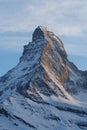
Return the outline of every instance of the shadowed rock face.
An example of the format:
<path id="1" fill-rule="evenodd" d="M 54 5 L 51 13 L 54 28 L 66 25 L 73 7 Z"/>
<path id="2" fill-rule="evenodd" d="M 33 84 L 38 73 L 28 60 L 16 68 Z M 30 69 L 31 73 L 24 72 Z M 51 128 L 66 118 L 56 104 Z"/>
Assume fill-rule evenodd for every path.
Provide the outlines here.
<path id="1" fill-rule="evenodd" d="M 38 26 L 33 33 L 32 38 L 32 42 L 29 42 L 29 44 L 24 46 L 24 50 L 22 55 L 20 58 L 18 65 L 15 67 L 2 77 L 0 79 L 0 130 L 6 130 L 4 129 L 15 130 L 15 129 L 19 130 L 23 129 L 24 130 L 43 130 L 41 129 L 48 130 L 76 130 L 87 129 L 87 104 L 85 101 L 87 98 L 87 71 L 81 71 L 72 63 L 68 60 L 66 50 L 65 52 L 64 46 L 61 40 L 52 32 L 47 28 L 42 26 Z M 81 98 L 82 94 L 84 98 L 83 102 Z M 4 123 L 3 119 L 7 121 Z"/>
<path id="2" fill-rule="evenodd" d="M 32 42 L 36 41 L 38 39 L 43 39 L 44 37 L 44 33 L 41 29 L 39 25 L 35 30 L 32 37 Z"/>

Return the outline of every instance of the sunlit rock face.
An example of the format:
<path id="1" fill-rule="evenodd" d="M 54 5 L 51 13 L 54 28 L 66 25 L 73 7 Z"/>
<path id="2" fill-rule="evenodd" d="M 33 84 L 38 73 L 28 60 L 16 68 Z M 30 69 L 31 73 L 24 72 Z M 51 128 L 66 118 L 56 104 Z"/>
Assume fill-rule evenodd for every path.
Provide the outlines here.
<path id="1" fill-rule="evenodd" d="M 3 76 L 0 79 L 0 130 L 16 130 L 14 129 L 21 130 L 74 130 L 87 129 L 87 101 L 86 103 L 87 95 L 87 71 L 80 71 L 74 64 L 69 61 L 63 44 L 61 40 L 52 32 L 46 27 L 42 26 L 38 26 L 34 31 L 32 35 L 32 41 L 28 43 L 29 44 L 24 46 L 24 50 L 22 55 L 20 58 L 19 62 L 16 67 L 15 67 Z"/>

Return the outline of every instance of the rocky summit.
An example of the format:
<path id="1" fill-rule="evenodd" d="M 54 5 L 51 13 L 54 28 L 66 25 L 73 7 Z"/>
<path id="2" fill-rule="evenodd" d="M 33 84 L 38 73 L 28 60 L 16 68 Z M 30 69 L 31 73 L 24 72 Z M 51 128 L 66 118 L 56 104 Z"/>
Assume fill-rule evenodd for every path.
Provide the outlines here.
<path id="1" fill-rule="evenodd" d="M 46 27 L 42 26 L 38 26 L 35 30 L 32 35 L 32 42 L 29 42 L 29 44 L 24 46 L 24 50 L 22 55 L 20 58 L 19 62 L 16 67 L 7 72 L 4 76 L 0 77 L 0 130 L 83 130 L 87 130 L 87 71 L 82 71 L 77 68 L 73 63 L 68 60 L 68 57 L 63 44 L 61 40 L 52 32 Z"/>

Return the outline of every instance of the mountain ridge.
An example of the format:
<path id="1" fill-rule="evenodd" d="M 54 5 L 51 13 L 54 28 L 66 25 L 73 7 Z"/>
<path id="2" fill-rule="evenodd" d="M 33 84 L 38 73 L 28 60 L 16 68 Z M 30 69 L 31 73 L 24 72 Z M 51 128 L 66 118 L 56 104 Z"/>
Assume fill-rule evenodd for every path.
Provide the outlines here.
<path id="1" fill-rule="evenodd" d="M 46 27 L 42 26 L 38 26 L 34 31 L 32 35 L 32 42 L 29 42 L 28 45 L 24 45 L 24 50 L 22 55 L 20 58 L 19 62 L 16 67 L 15 67 L 7 73 L 2 77 L 0 79 L 0 117 L 2 121 L 0 122 L 1 124 L 1 130 L 4 130 L 5 128 L 3 124 L 3 119 L 10 123 L 4 125 L 9 129 L 7 130 L 13 129 L 13 130 L 17 129 L 19 130 L 21 129 L 26 130 L 30 129 L 31 130 L 35 129 L 39 130 L 43 129 L 49 130 L 47 129 L 54 130 L 52 129 L 59 130 L 65 130 L 69 129 L 74 130 L 79 130 L 83 127 L 86 130 L 87 126 L 86 124 L 87 114 L 87 105 L 86 101 L 87 95 L 87 82 L 86 78 L 87 74 L 86 71 L 81 71 L 72 63 L 68 60 L 67 54 L 64 48 L 64 46 L 61 40 L 52 32 Z M 69 116 L 69 117 L 67 117 L 63 115 L 63 113 Z M 81 96 L 84 96 L 83 100 L 82 102 Z M 73 115 L 72 120 L 70 117 L 73 113 Z M 7 125 L 11 123 L 11 127 Z M 33 122 L 33 118 L 34 116 L 35 120 Z M 48 122 L 49 126 L 45 124 Z M 21 124 L 22 126 L 24 128 L 21 128 Z M 82 115 L 83 117 L 80 116 Z M 36 120 L 38 119 L 39 121 Z M 63 126 L 60 125 L 62 124 Z"/>

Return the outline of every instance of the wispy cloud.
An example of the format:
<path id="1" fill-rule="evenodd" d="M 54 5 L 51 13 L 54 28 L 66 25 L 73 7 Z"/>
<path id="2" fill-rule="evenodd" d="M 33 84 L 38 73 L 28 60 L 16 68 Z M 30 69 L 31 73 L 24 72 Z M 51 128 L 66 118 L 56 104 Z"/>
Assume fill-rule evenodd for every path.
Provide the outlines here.
<path id="1" fill-rule="evenodd" d="M 54 0 L 33 0 L 19 0 L 14 1 L 8 0 L 9 1 L 4 0 L 4 1 L 1 0 L 0 3 L 1 10 L 0 13 L 0 30 L 5 31 L 9 31 L 7 30 L 14 31 L 32 31 L 37 25 L 41 24 L 47 26 L 56 32 L 61 35 L 70 35 L 74 36 L 76 35 L 78 36 L 83 34 L 87 29 L 87 18 L 86 14 L 87 10 L 87 2 L 86 0 L 82 1 L 76 0 L 75 1 L 71 0 L 56 0 L 58 1 Z"/>
<path id="2" fill-rule="evenodd" d="M 87 14 L 86 16 L 87 10 L 87 0 L 82 1 L 76 0 L 14 0 L 16 1 L 8 0 L 0 0 L 0 32 L 14 32 L 17 34 L 17 32 L 25 32 L 23 33 L 29 32 L 29 34 L 33 32 L 34 28 L 38 26 L 38 25 L 42 25 L 47 26 L 57 34 L 57 35 L 62 36 L 70 37 L 73 39 L 76 37 L 83 37 L 84 34 L 86 38 L 87 32 Z M 26 38 L 27 39 L 29 38 L 20 37 L 18 33 L 18 36 L 14 37 L 10 37 L 6 39 L 6 36 L 3 38 L 0 37 L 0 48 L 3 49 L 11 50 L 15 51 L 19 51 L 26 42 Z M 75 43 L 74 44 L 72 43 L 67 44 L 65 43 L 66 48 L 69 54 L 82 55 L 82 54 L 87 56 L 87 46 L 83 46 L 79 40 L 80 44 L 79 45 Z M 82 46 L 84 51 L 82 51 L 81 52 Z M 7 38 L 8 36 L 8 34 L 6 33 L 7 34 Z M 78 51 L 77 49 L 78 47 Z"/>
<path id="3" fill-rule="evenodd" d="M 0 44 L 0 50 L 4 51 L 2 50 L 6 51 L 5 50 L 7 51 L 14 52 L 22 52 L 22 47 L 24 44 L 25 43 L 17 44 L 13 42 L 14 43 L 6 43 L 8 42 Z"/>
<path id="4" fill-rule="evenodd" d="M 67 43 L 69 44 L 65 44 L 65 46 L 66 50 L 69 55 L 74 55 L 87 57 L 87 44 L 80 44 L 82 43 L 78 44 L 73 44 Z"/>
<path id="5" fill-rule="evenodd" d="M 30 37 L 26 36 L 25 37 L 25 33 L 23 37 L 23 34 L 19 35 L 19 33 L 15 34 L 16 33 L 10 34 L 7 32 L 7 33 L 1 34 L 0 39 L 0 51 L 12 52 L 15 53 L 15 52 L 20 53 L 21 51 L 21 54 L 23 50 L 23 46 L 27 44 L 29 44 L 27 43 L 31 40 Z M 7 34 L 7 36 L 5 35 Z"/>

